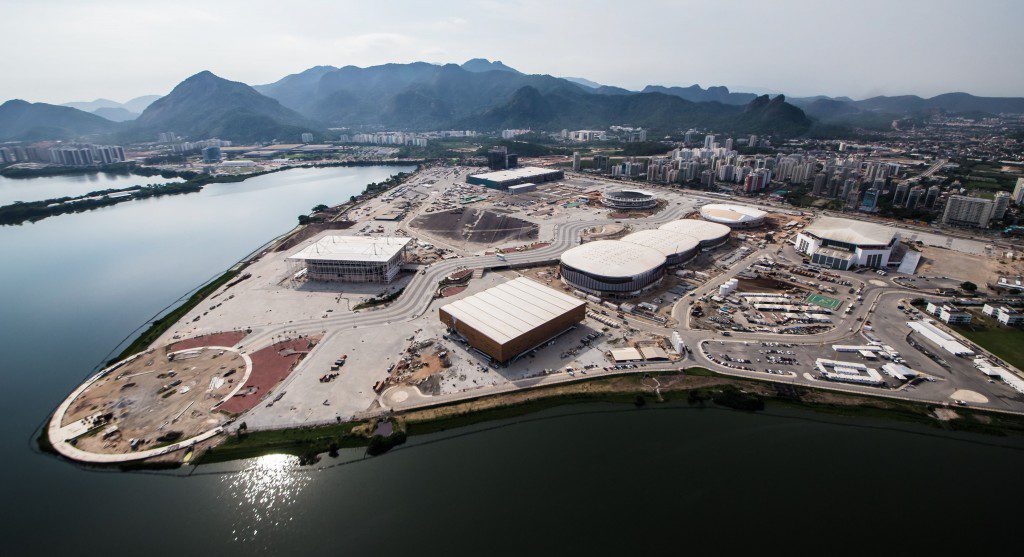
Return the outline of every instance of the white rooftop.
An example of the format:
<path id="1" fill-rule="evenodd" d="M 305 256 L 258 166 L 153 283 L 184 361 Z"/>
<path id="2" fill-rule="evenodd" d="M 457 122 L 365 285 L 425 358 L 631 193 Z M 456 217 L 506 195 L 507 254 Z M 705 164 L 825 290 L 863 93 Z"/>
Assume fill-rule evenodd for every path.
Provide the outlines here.
<path id="1" fill-rule="evenodd" d="M 857 245 L 888 245 L 897 233 L 894 228 L 856 220 L 831 217 L 821 217 L 812 224 L 805 228 L 804 232 L 820 238 Z"/>
<path id="2" fill-rule="evenodd" d="M 324 260 L 370 262 L 387 262 L 396 255 L 410 243 L 413 239 L 404 237 L 333 235 L 327 235 L 311 245 L 288 257 L 294 260 Z"/>
<path id="3" fill-rule="evenodd" d="M 698 241 L 695 237 L 665 229 L 652 229 L 634 232 L 623 237 L 621 241 L 632 243 L 653 248 L 667 257 L 689 252 L 698 247 Z"/>
<path id="4" fill-rule="evenodd" d="M 554 169 L 528 166 L 529 167 L 523 167 L 483 173 L 479 174 L 474 174 L 473 177 L 499 182 L 515 179 L 530 178 L 543 175 L 554 172 L 558 172 L 558 169 Z"/>
<path id="5" fill-rule="evenodd" d="M 666 262 L 666 257 L 658 251 L 650 247 L 617 240 L 600 240 L 579 245 L 564 252 L 561 256 L 561 263 L 588 274 L 604 277 L 634 277 L 656 269 Z"/>
<path id="6" fill-rule="evenodd" d="M 714 222 L 726 222 L 745 223 L 759 220 L 764 218 L 768 212 L 750 206 L 730 204 L 708 204 L 701 207 L 700 211 L 701 216 Z"/>
<path id="7" fill-rule="evenodd" d="M 456 321 L 462 322 L 499 343 L 505 343 L 530 331 L 576 308 L 583 306 L 586 302 L 560 292 L 529 279 L 520 277 L 443 306 L 444 310 Z"/>
<path id="8" fill-rule="evenodd" d="M 691 236 L 702 242 L 708 242 L 717 241 L 726 238 L 731 232 L 731 228 L 723 224 L 700 220 L 692 219 L 682 219 L 669 222 L 659 227 L 661 230 L 667 230 Z"/>

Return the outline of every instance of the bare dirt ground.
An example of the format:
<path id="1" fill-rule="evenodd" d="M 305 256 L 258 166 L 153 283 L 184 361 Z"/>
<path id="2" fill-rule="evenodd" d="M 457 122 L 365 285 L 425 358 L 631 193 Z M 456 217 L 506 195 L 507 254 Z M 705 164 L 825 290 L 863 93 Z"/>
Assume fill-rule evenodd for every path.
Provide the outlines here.
<path id="1" fill-rule="evenodd" d="M 223 411 L 238 414 L 254 407 L 269 394 L 276 385 L 287 377 L 304 357 L 320 340 L 320 336 L 313 336 L 279 342 L 250 354 L 253 365 L 251 374 L 243 388 L 219 408 Z"/>
<path id="2" fill-rule="evenodd" d="M 973 282 L 983 289 L 989 284 L 997 282 L 999 275 L 1006 276 L 1015 276 L 1024 274 L 1024 261 L 1017 259 L 1012 260 L 1006 258 L 1004 253 L 998 253 L 989 256 L 970 254 L 942 248 L 927 246 L 919 247 L 922 253 L 922 259 L 916 274 L 934 276 L 946 276 L 964 281 Z"/>
<path id="3" fill-rule="evenodd" d="M 161 347 L 115 370 L 86 389 L 74 402 L 64 417 L 62 426 L 96 414 L 106 414 L 110 417 L 101 421 L 102 425 L 77 439 L 76 446 L 83 450 L 99 453 L 130 453 L 130 439 L 140 439 L 139 451 L 197 435 L 223 423 L 227 417 L 214 412 L 212 408 L 233 389 L 244 375 L 245 362 L 236 352 L 204 348 L 192 354 L 179 355 L 172 361 L 167 361 L 168 347 Z"/>
<path id="4" fill-rule="evenodd" d="M 417 229 L 436 234 L 447 239 L 485 245 L 495 245 L 515 240 L 535 240 L 538 236 L 538 226 L 530 222 L 493 211 L 465 208 L 435 213 L 423 214 L 412 221 L 411 226 Z"/>

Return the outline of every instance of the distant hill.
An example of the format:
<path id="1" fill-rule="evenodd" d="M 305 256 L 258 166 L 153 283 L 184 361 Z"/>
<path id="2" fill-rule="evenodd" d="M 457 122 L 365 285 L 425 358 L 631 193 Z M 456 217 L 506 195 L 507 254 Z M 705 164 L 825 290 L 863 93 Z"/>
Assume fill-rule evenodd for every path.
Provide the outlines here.
<path id="1" fill-rule="evenodd" d="M 924 98 L 914 95 L 892 96 L 879 96 L 857 101 L 844 97 L 833 98 L 821 96 L 793 99 L 792 103 L 802 108 L 811 117 L 827 122 L 843 121 L 857 127 L 880 128 L 887 128 L 892 120 L 910 117 L 920 117 L 936 112 L 958 114 L 974 117 L 1003 113 L 1024 113 L 1024 98 L 1016 97 L 981 97 L 963 93 L 948 93 L 929 98 Z"/>
<path id="2" fill-rule="evenodd" d="M 70 107 L 41 103 L 31 103 L 16 98 L 0 105 L 0 141 L 19 140 L 72 139 L 83 135 L 109 132 L 116 128 L 116 124 L 99 116 Z"/>
<path id="3" fill-rule="evenodd" d="M 598 94 L 611 95 L 624 95 L 637 93 L 635 91 L 631 91 L 623 88 L 614 86 L 603 85 L 591 91 Z"/>
<path id="4" fill-rule="evenodd" d="M 492 62 L 484 58 L 474 58 L 462 64 L 461 68 L 467 71 L 478 73 L 480 72 L 495 71 L 504 71 L 516 73 L 521 73 L 518 71 L 508 66 L 497 60 Z"/>
<path id="5" fill-rule="evenodd" d="M 603 85 L 585 78 L 577 77 L 562 77 L 566 80 L 582 86 L 590 88 L 595 89 L 601 88 Z"/>
<path id="6" fill-rule="evenodd" d="M 160 98 L 160 95 L 143 95 L 145 96 L 140 96 L 127 101 L 120 106 L 126 110 L 136 114 L 140 114 L 154 101 Z"/>
<path id="7" fill-rule="evenodd" d="M 819 98 L 801 106 L 806 114 L 812 117 L 826 120 L 834 118 L 858 113 L 861 110 L 852 102 L 839 100 L 828 98 Z"/>
<path id="8" fill-rule="evenodd" d="M 115 122 L 121 122 L 133 120 L 137 118 L 139 114 L 129 111 L 122 107 L 102 107 L 93 111 L 93 113 L 108 120 Z"/>
<path id="9" fill-rule="evenodd" d="M 980 112 L 996 114 L 1001 113 L 1024 113 L 1024 98 L 1018 97 L 982 97 L 960 92 L 955 92 L 938 95 L 930 98 L 923 98 L 915 95 L 893 96 L 880 96 L 853 102 L 857 107 L 864 110 L 873 110 L 899 114 L 904 114 L 939 110 L 947 112 Z"/>
<path id="10" fill-rule="evenodd" d="M 63 103 L 61 106 L 71 107 L 86 112 L 94 112 L 98 109 L 103 108 L 118 108 L 122 107 L 122 104 L 115 101 L 103 98 L 100 98 L 92 101 L 76 102 Z"/>
<path id="11" fill-rule="evenodd" d="M 238 141 L 256 141 L 277 139 L 296 142 L 303 131 L 319 131 L 319 126 L 245 84 L 221 78 L 208 71 L 203 71 L 188 78 L 176 86 L 169 94 L 154 101 L 131 125 L 130 131 L 134 136 L 151 135 L 165 131 L 173 132 L 183 136 L 197 139 L 213 137 Z"/>
<path id="12" fill-rule="evenodd" d="M 655 85 L 648 85 L 641 92 L 648 93 L 654 92 L 672 95 L 694 102 L 719 102 L 725 104 L 744 105 L 754 100 L 758 96 L 751 93 L 734 93 L 724 86 L 712 86 L 705 89 L 696 84 L 688 87 L 667 87 Z"/>
<path id="13" fill-rule="evenodd" d="M 271 84 L 253 86 L 255 90 L 264 95 L 276 99 L 285 106 L 295 109 L 302 106 L 308 101 L 308 97 L 316 88 L 319 81 L 324 74 L 335 71 L 340 68 L 329 66 L 316 66 L 299 73 L 289 75 Z"/>
<path id="14" fill-rule="evenodd" d="M 124 103 L 102 98 L 85 102 L 69 102 L 61 105 L 92 113 L 114 122 L 121 122 L 133 120 L 150 104 L 161 96 L 157 95 L 148 95 L 134 98 Z"/>

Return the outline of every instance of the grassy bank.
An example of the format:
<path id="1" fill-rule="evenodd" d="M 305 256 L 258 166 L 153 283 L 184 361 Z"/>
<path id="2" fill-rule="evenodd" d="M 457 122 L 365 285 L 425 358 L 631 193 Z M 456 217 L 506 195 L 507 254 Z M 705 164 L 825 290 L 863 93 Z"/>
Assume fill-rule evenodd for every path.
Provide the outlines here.
<path id="1" fill-rule="evenodd" d="M 200 464 L 206 464 L 258 457 L 268 454 L 288 454 L 301 457 L 311 454 L 327 452 L 333 448 L 348 448 L 362 446 L 369 444 L 369 436 L 353 433 L 353 429 L 360 424 L 356 422 L 343 422 L 333 425 L 310 428 L 304 428 L 251 432 L 230 436 L 221 444 L 207 450 L 196 462 Z"/>
<path id="2" fill-rule="evenodd" d="M 235 278 L 240 273 L 240 269 L 228 271 L 205 285 L 198 290 L 183 303 L 163 316 L 152 322 L 151 326 L 141 334 L 120 353 L 106 364 L 108 365 L 145 349 L 192 309 L 223 285 Z"/>
<path id="3" fill-rule="evenodd" d="M 958 332 L 973 342 L 1017 368 L 1024 370 L 1024 331 L 1017 328 L 1003 326 L 996 321 L 978 312 L 973 312 L 972 324 L 964 327 L 954 327 Z"/>

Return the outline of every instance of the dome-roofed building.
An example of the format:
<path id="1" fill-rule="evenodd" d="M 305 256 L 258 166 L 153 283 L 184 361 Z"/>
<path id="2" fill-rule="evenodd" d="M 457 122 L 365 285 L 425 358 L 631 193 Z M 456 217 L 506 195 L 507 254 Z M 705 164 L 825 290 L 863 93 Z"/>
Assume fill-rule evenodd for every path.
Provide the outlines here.
<path id="1" fill-rule="evenodd" d="M 759 226 L 763 224 L 768 212 L 749 206 L 729 204 L 708 204 L 700 208 L 700 213 L 703 218 L 709 221 L 726 225 L 732 228 L 749 228 Z"/>
<path id="2" fill-rule="evenodd" d="M 638 293 L 661 280 L 665 272 L 666 257 L 656 249 L 638 244 L 615 240 L 602 240 L 583 244 L 565 251 L 561 256 L 560 267 L 563 281 L 568 285 L 583 291 L 601 295 L 630 296 Z"/>
<path id="3" fill-rule="evenodd" d="M 711 222 L 693 219 L 682 219 L 665 223 L 659 229 L 678 233 L 693 237 L 698 241 L 700 249 L 705 249 L 717 246 L 728 240 L 731 228 L 725 225 Z"/>
<path id="4" fill-rule="evenodd" d="M 617 209 L 625 210 L 644 209 L 649 209 L 657 206 L 657 198 L 651 193 L 643 190 L 635 189 L 619 189 L 606 191 L 602 197 L 602 203 L 606 206 Z"/>
<path id="5" fill-rule="evenodd" d="M 699 248 L 699 242 L 695 237 L 669 230 L 653 229 L 639 231 L 626 235 L 621 241 L 648 247 L 655 249 L 665 256 L 667 265 L 675 265 L 685 262 L 694 256 Z"/>

